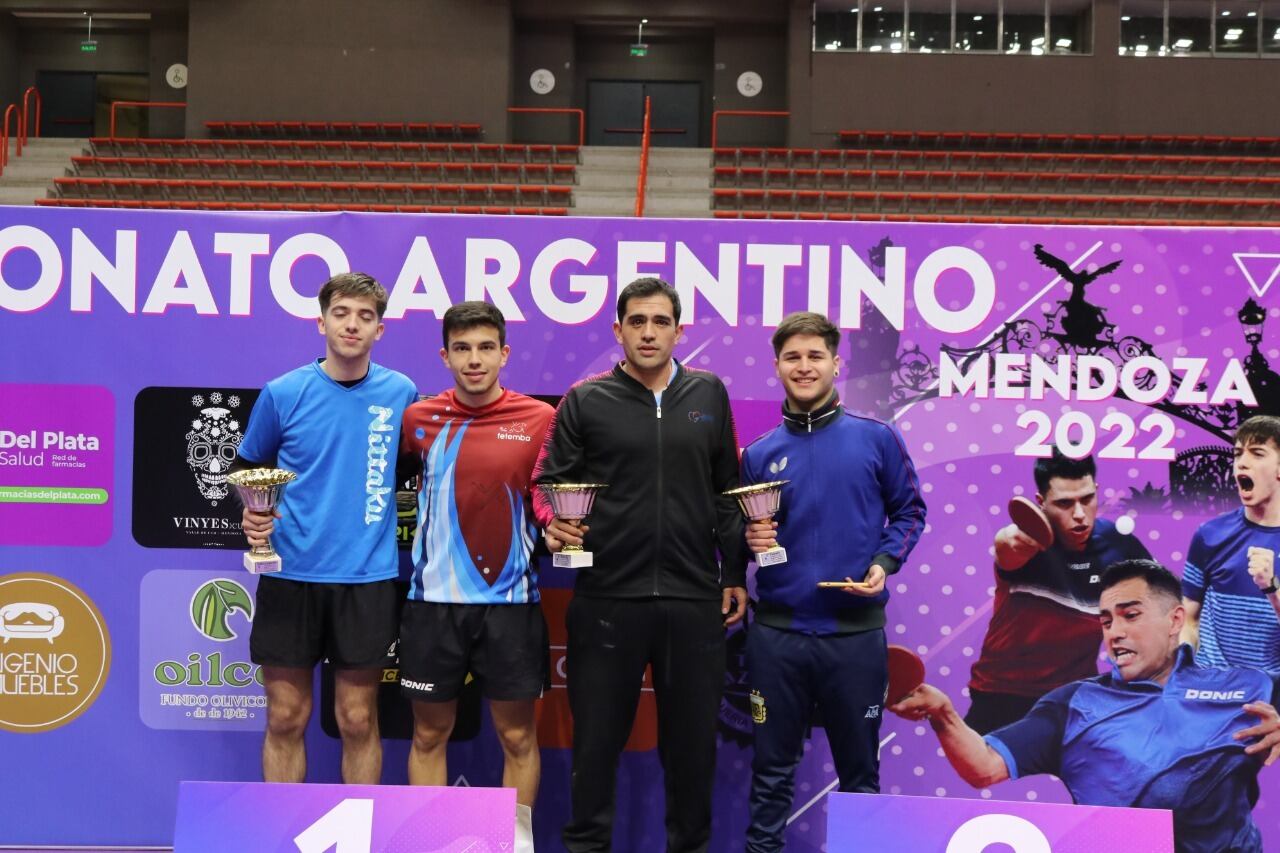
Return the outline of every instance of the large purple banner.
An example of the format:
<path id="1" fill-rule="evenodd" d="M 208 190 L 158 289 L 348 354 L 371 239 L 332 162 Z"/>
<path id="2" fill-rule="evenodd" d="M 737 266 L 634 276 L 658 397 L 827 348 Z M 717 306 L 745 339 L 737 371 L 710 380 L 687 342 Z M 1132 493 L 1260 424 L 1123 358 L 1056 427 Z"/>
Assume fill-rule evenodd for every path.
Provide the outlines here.
<path id="1" fill-rule="evenodd" d="M 845 330 L 838 390 L 849 408 L 896 423 L 915 461 L 929 509 L 927 530 L 902 570 L 891 578 L 887 633 L 924 657 L 931 680 L 967 711 L 970 672 L 983 646 L 994 603 L 993 541 L 1012 495 L 1035 496 L 1032 465 L 1053 447 L 1098 461 L 1098 516 L 1128 530 L 1156 558 L 1181 574 L 1197 526 L 1240 505 L 1231 471 L 1232 432 L 1251 413 L 1280 414 L 1280 231 L 724 221 L 544 219 L 353 214 L 260 215 L 0 208 L 0 715 L 0 755 L 22 778 L 0 798 L 0 844 L 170 844 L 179 780 L 255 781 L 260 778 L 262 690 L 247 650 L 254 580 L 239 568 L 242 541 L 224 473 L 263 383 L 323 353 L 314 294 L 330 273 L 351 269 L 372 273 L 392 291 L 386 331 L 373 357 L 409 375 L 426 395 L 452 384 L 439 359 L 441 313 L 455 301 L 486 298 L 505 311 L 512 352 L 504 383 L 526 393 L 554 396 L 620 357 L 611 328 L 616 291 L 639 274 L 671 280 L 683 295 L 685 332 L 676 357 L 724 377 L 743 445 L 777 422 L 781 394 L 768 337 L 785 312 L 825 311 Z M 950 770 L 929 727 L 889 716 L 881 732 L 883 791 L 914 796 L 1070 802 L 1060 781 L 1041 775 L 976 791 Z M 554 851 L 568 810 L 569 724 L 564 700 L 562 615 L 573 575 L 547 566 L 542 577 L 552 634 L 555 686 L 542 704 L 543 782 L 534 818 L 538 845 Z M 752 727 L 739 632 L 733 634 L 723 710 L 712 849 L 742 849 Z M 663 805 L 650 691 L 646 693 L 619 775 L 617 850 L 660 849 Z M 823 730 L 817 727 L 800 764 L 787 849 L 817 852 L 826 840 L 826 797 L 837 781 Z M 475 786 L 499 785 L 502 754 L 487 723 L 478 723 L 450 746 L 450 781 Z M 338 749 L 319 702 L 308 738 L 310 781 L 336 782 Z M 385 782 L 404 783 L 407 727 L 387 685 Z M 1254 815 L 1270 846 L 1280 847 L 1280 770 L 1268 768 Z"/>

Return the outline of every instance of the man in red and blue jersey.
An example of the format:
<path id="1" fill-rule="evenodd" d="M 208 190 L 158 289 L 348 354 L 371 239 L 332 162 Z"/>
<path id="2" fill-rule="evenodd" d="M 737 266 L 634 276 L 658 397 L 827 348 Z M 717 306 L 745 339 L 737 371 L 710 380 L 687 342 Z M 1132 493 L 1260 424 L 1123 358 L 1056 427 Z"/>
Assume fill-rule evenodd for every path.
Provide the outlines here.
<path id="1" fill-rule="evenodd" d="M 1257 772 L 1280 758 L 1280 682 L 1261 670 L 1243 667 L 1213 668 L 1200 666 L 1179 639 L 1186 618 L 1179 579 L 1156 562 L 1140 559 L 1117 562 L 1104 572 L 1099 606 L 1104 642 L 1113 666 L 1112 673 L 1073 682 L 1046 694 L 1023 719 L 983 736 L 965 724 L 945 693 L 925 684 L 889 710 L 910 720 L 928 719 L 950 763 L 967 783 L 982 788 L 1010 779 L 1045 773 L 1059 776 L 1076 804 L 1171 809 L 1178 853 L 1262 853 L 1262 836 L 1249 815 L 1258 798 Z"/>
<path id="2" fill-rule="evenodd" d="M 531 504 L 532 472 L 554 413 L 550 405 L 502 387 L 498 374 L 509 358 L 504 317 L 496 307 L 482 302 L 464 302 L 453 306 L 444 314 L 442 358 L 454 379 L 454 388 L 408 407 L 402 426 L 402 452 L 419 460 L 418 527 L 412 545 L 413 572 L 400 630 L 400 685 L 412 702 L 416 727 L 408 763 L 411 784 L 446 785 L 446 747 L 456 718 L 458 696 L 469 672 L 477 679 L 487 700 L 504 755 L 503 786 L 515 788 L 524 824 L 535 799 L 540 775 L 540 758 L 536 741 L 535 704 L 549 680 L 547 627 L 541 610 L 533 548 L 539 535 Z"/>
<path id="3" fill-rule="evenodd" d="M 1066 683 L 1097 674 L 1101 636 L 1097 618 L 1101 576 L 1106 567 L 1119 560 L 1149 558 L 1149 552 L 1134 535 L 1121 533 L 1112 521 L 1098 517 L 1097 469 L 1093 457 L 1069 458 L 1055 447 L 1051 455 L 1034 462 L 1035 499 L 1053 529 L 1053 543 L 1046 547 L 1011 523 L 993 537 L 995 590 L 993 611 L 978 660 L 973 665 L 969 684 L 971 704 L 964 721 L 981 735 L 1022 718 L 1043 695 Z"/>

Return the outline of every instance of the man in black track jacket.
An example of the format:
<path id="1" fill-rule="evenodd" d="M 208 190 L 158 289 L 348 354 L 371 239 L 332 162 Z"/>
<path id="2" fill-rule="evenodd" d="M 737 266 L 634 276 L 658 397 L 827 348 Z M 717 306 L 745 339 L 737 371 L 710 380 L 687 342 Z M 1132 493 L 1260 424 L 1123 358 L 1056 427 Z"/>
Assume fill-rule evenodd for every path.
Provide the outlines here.
<path id="1" fill-rule="evenodd" d="M 534 507 L 552 552 L 567 544 L 582 544 L 594 554 L 593 565 L 580 571 L 568 613 L 567 681 L 574 726 L 571 818 L 562 835 L 570 853 L 611 850 L 617 764 L 634 722 L 645 667 L 651 664 L 658 710 L 659 753 L 665 775 L 667 851 L 706 851 L 709 842 L 716 742 L 716 719 L 725 673 L 725 627 L 742 619 L 746 605 L 743 518 L 735 500 L 721 495 L 738 484 L 738 448 L 726 389 L 715 375 L 680 365 L 670 354 L 681 333 L 679 296 L 668 283 L 648 277 L 631 283 L 620 293 L 614 331 L 626 358 L 611 371 L 577 383 L 562 400 L 533 475 L 538 483 L 594 482 L 608 484 L 597 496 L 587 525 L 579 528 L 555 517 L 543 495 L 537 494 Z"/>

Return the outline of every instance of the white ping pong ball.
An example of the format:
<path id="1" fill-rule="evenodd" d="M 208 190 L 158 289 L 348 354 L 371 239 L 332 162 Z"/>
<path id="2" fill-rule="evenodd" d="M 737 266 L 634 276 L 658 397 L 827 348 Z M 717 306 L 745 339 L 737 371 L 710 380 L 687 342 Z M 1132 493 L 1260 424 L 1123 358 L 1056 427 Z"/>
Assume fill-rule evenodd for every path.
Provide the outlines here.
<path id="1" fill-rule="evenodd" d="M 1116 520 L 1115 525 L 1117 532 L 1123 535 L 1128 535 L 1132 533 L 1135 528 L 1135 523 L 1132 517 L 1127 515 L 1123 515 Z"/>

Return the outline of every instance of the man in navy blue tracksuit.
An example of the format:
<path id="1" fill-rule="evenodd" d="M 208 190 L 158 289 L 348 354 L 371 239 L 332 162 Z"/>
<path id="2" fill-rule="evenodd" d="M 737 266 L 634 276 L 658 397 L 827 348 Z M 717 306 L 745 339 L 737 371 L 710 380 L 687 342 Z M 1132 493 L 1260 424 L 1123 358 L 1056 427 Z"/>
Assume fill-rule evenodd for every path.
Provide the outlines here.
<path id="1" fill-rule="evenodd" d="M 887 677 L 885 625 L 886 577 L 898 571 L 924 529 L 925 508 L 914 467 L 898 431 L 886 423 L 844 412 L 833 386 L 839 371 L 839 330 L 823 315 L 803 311 L 784 318 L 772 338 L 778 375 L 786 392 L 782 424 L 755 440 L 742 452 L 743 485 L 784 480 L 780 510 L 771 522 L 753 522 L 747 526 L 747 543 L 757 554 L 777 544 L 786 549 L 788 561 L 758 569 L 756 620 L 747 637 L 747 655 L 755 736 L 747 850 L 753 853 L 783 850 L 783 835 L 794 792 L 794 775 L 815 704 L 821 712 L 843 792 L 879 792 L 878 741 Z M 819 588 L 819 582 L 844 582 L 840 588 Z"/>
<path id="2" fill-rule="evenodd" d="M 1237 666 L 1220 668 L 1197 665 L 1190 648 L 1178 640 L 1186 618 L 1179 579 L 1151 560 L 1133 559 L 1112 564 L 1102 576 L 1099 605 L 1104 644 L 1113 667 L 1112 673 L 1069 683 L 1046 694 L 1023 719 L 982 736 L 967 725 L 944 693 L 926 683 L 889 710 L 910 720 L 928 719 L 949 761 L 965 781 L 977 788 L 1045 772 L 1059 777 L 1077 804 L 1172 809 L 1175 847 L 1178 853 L 1263 853 L 1262 837 L 1250 814 L 1259 796 L 1257 772 L 1280 758 L 1280 683 L 1261 669 Z"/>

